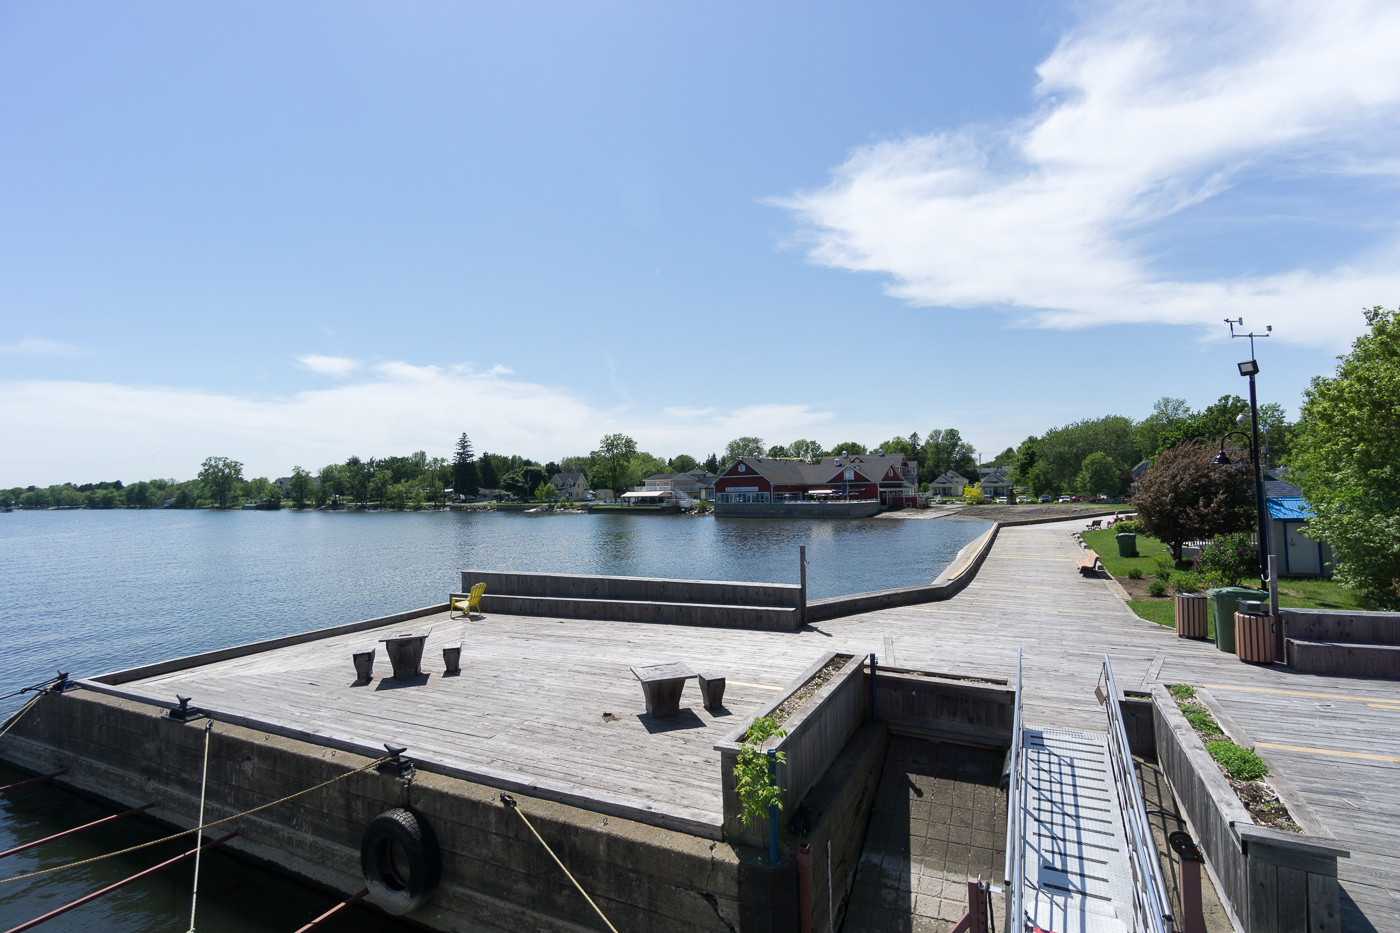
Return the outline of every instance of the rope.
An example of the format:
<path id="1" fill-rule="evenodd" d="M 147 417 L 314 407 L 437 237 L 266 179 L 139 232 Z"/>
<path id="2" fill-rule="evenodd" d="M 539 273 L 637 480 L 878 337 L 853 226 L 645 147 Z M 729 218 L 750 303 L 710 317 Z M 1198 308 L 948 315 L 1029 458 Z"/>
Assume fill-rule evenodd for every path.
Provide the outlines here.
<path id="1" fill-rule="evenodd" d="M 45 694 L 37 694 L 14 714 L 7 722 L 3 730 L 0 730 L 0 737 L 2 737 L 16 725 L 20 720 Z"/>
<path id="2" fill-rule="evenodd" d="M 619 933 L 604 914 L 545 841 L 535 829 L 513 798 L 503 793 L 501 797 L 503 804 L 517 813 L 535 837 L 545 849 L 588 903 L 595 911 L 612 933 Z"/>
<path id="3" fill-rule="evenodd" d="M 396 756 L 385 756 L 361 767 L 314 786 L 237 814 L 158 839 L 109 853 L 0 880 L 0 885 L 81 866 L 143 849 L 186 836 L 253 814 L 320 789 L 372 768 L 391 760 Z"/>
<path id="4" fill-rule="evenodd" d="M 202 826 L 204 820 L 205 812 L 210 735 L 212 730 L 213 720 L 206 721 L 204 740 L 204 748 L 199 815 L 197 823 Z M 201 862 L 202 846 L 198 846 L 195 852 L 195 861 L 192 893 L 190 927 L 188 933 L 195 933 L 195 922 L 198 886 Z"/>

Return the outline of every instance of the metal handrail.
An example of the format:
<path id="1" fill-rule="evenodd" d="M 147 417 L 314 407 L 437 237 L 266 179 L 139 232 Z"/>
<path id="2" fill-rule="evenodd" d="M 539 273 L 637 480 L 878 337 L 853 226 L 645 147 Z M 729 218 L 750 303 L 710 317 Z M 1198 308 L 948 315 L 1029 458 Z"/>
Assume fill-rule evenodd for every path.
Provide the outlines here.
<path id="1" fill-rule="evenodd" d="M 1109 724 L 1108 745 L 1115 783 L 1119 785 L 1120 797 L 1124 804 L 1122 816 L 1127 838 L 1133 878 L 1134 910 L 1140 923 L 1151 933 L 1167 933 L 1171 926 L 1172 914 L 1156 855 L 1156 848 L 1137 781 L 1122 715 L 1122 711 L 1109 657 L 1105 654 L 1101 677 L 1107 692 L 1104 705 Z"/>
<path id="2" fill-rule="evenodd" d="M 1006 906 L 1006 933 L 1022 930 L 1024 874 L 1024 817 L 1025 807 L 1022 770 L 1021 766 L 1023 721 L 1022 666 L 1022 649 L 1018 648 L 1015 688 L 1010 772 L 1008 787 L 1007 810 L 1008 814 L 1005 862 Z"/>

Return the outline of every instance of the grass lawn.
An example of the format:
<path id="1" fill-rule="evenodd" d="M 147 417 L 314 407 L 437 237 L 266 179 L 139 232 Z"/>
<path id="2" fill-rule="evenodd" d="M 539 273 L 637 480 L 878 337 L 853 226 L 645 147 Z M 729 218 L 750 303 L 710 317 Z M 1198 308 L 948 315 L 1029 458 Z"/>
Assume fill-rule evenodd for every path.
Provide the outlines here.
<path id="1" fill-rule="evenodd" d="M 1347 589 L 1330 579 L 1284 577 L 1279 582 L 1279 603 L 1281 607 L 1351 610 L 1370 610 L 1376 607 L 1362 595 Z M 1137 540 L 1138 558 L 1119 558 L 1113 530 L 1101 530 L 1081 533 L 1086 545 L 1098 553 L 1103 565 L 1115 578 L 1126 579 L 1130 570 L 1140 569 L 1144 579 L 1151 579 L 1159 556 L 1171 556 L 1168 547 L 1158 540 L 1139 534 Z M 1127 604 L 1140 618 L 1169 627 L 1174 627 L 1174 601 L 1170 598 L 1160 599 L 1132 599 Z"/>
<path id="2" fill-rule="evenodd" d="M 1156 558 L 1163 556 L 1170 558 L 1170 550 L 1164 543 L 1140 534 L 1137 538 L 1137 549 L 1139 556 L 1135 558 L 1124 558 L 1119 556 L 1114 530 L 1084 531 L 1081 536 L 1087 546 L 1098 554 L 1105 569 L 1115 577 L 1127 578 L 1131 569 L 1141 570 L 1143 578 L 1150 579 L 1157 566 Z"/>

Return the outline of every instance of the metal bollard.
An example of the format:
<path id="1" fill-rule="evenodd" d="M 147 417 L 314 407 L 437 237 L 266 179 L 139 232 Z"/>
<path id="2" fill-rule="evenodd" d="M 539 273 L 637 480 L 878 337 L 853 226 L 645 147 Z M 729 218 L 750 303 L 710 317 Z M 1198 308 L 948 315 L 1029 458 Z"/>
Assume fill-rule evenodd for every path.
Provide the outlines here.
<path id="1" fill-rule="evenodd" d="M 1199 849 L 1186 831 L 1177 830 L 1168 835 L 1168 844 L 1179 857 L 1181 884 L 1181 903 L 1184 925 L 1184 933 L 1205 933 L 1205 928 L 1201 896 L 1200 869 L 1204 859 Z"/>
<path id="2" fill-rule="evenodd" d="M 878 708 L 878 698 L 876 680 L 878 661 L 875 653 L 869 654 L 871 703 L 872 722 L 879 723 Z"/>
<path id="3" fill-rule="evenodd" d="M 769 852 L 767 864 L 772 865 L 778 865 L 783 862 L 779 850 L 779 826 L 778 817 L 779 809 L 776 802 L 769 806 Z M 770 785 L 776 785 L 776 750 L 770 749 L 767 753 Z"/>

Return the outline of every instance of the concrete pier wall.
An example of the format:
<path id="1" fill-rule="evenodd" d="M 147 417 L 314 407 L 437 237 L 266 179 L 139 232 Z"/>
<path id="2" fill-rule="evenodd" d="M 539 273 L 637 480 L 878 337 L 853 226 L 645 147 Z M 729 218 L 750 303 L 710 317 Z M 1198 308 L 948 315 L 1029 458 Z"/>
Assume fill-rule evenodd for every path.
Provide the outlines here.
<path id="1" fill-rule="evenodd" d="M 714 507 L 716 518 L 738 517 L 743 518 L 757 518 L 852 519 L 872 517 L 884 509 L 877 500 L 859 501 L 823 503 L 748 503 L 744 504 L 716 503 Z"/>
<path id="2" fill-rule="evenodd" d="M 772 631 L 795 631 L 803 624 L 804 593 L 800 585 L 610 576 L 468 570 L 461 573 L 462 591 L 467 592 L 477 583 L 487 584 L 481 604 L 482 612 L 503 614 L 698 625 Z"/>
<path id="3" fill-rule="evenodd" d="M 502 805 L 497 789 L 422 771 L 411 782 L 371 770 L 232 823 L 244 833 L 227 845 L 238 853 L 345 895 L 363 888 L 358 850 L 364 829 L 376 815 L 397 806 L 412 806 L 426 816 L 442 848 L 443 880 L 434 899 L 408 917 L 430 929 L 572 933 L 597 926 L 592 912 L 517 816 Z M 774 884 L 785 892 L 787 880 L 756 868 L 760 856 L 708 839 L 516 794 L 525 813 L 618 929 L 743 932 L 773 930 Z M 157 708 L 83 690 L 45 697 L 5 738 L 0 756 L 7 764 L 39 773 L 69 767 L 71 771 L 54 782 L 123 808 L 161 799 L 150 816 L 173 827 L 192 828 L 197 814 L 205 720 L 182 724 L 165 718 Z M 207 821 L 222 818 L 303 790 L 370 763 L 368 758 L 218 722 L 211 733 Z"/>

